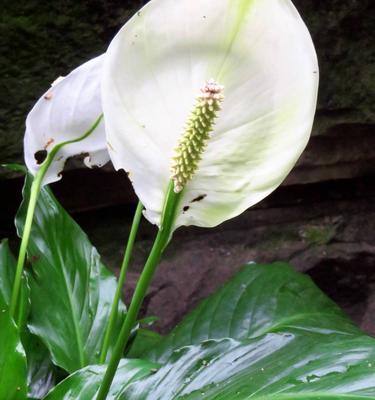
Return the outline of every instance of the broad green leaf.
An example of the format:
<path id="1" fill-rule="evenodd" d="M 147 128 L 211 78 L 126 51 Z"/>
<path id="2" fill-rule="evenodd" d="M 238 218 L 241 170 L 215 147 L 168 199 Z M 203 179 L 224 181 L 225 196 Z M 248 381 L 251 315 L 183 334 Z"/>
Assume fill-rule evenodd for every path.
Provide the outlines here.
<path id="1" fill-rule="evenodd" d="M 44 400 L 85 400 L 94 399 L 106 369 L 106 365 L 94 365 L 75 372 L 55 387 Z M 160 365 L 153 363 L 147 361 L 132 359 L 134 360 L 122 360 L 117 371 L 109 394 L 107 399 L 118 399 L 122 391 L 129 385 L 135 381 L 154 373 Z"/>
<path id="2" fill-rule="evenodd" d="M 353 324 L 333 302 L 315 286 L 309 277 L 296 273 L 287 264 L 279 263 L 268 265 L 248 264 L 222 288 L 205 300 L 165 337 L 161 340 L 160 345 L 145 354 L 140 355 L 160 362 L 166 359 L 174 349 L 187 345 L 198 344 L 205 340 L 210 339 L 232 338 L 238 340 L 256 337 L 269 332 L 285 331 L 291 328 L 314 332 L 357 334 L 359 330 Z"/>
<path id="3" fill-rule="evenodd" d="M 215 294 L 207 299 L 170 334 L 151 355 L 158 355 L 162 365 L 155 373 L 131 383 L 117 381 L 113 388 L 121 400 L 191 400 L 195 399 L 218 400 L 354 400 L 375 399 L 375 341 L 353 326 L 333 303 L 316 288 L 309 278 L 295 272 L 284 264 L 267 265 L 249 265 Z M 81 375 L 79 385 L 84 385 L 86 377 Z M 187 332 L 183 336 L 183 327 Z"/>
<path id="4" fill-rule="evenodd" d="M 3 303 L 0 308 L 0 399 L 9 400 L 22 400 L 26 399 L 27 386 L 26 381 L 26 359 L 24 350 L 21 343 L 18 330 Z"/>
<path id="5" fill-rule="evenodd" d="M 125 390 L 122 399 L 142 400 L 147 399 L 210 399 L 297 400 L 322 399 L 343 400 L 375 399 L 375 340 L 365 335 L 348 320 L 334 303 L 327 298 L 307 277 L 295 272 L 285 264 L 277 263 L 270 265 L 248 265 L 219 291 L 204 301 L 174 330 L 148 353 L 148 357 L 155 359 L 164 364 L 154 375 L 134 383 Z"/>
<path id="6" fill-rule="evenodd" d="M 307 332 L 291 328 L 288 332 L 270 333 L 255 338 L 238 341 L 232 339 L 212 340 L 206 341 L 199 345 L 193 345 L 176 350 L 162 368 L 152 376 L 136 382 L 125 389 L 121 399 L 126 400 L 170 400 L 174 399 L 235 400 L 326 400 L 352 400 L 375 399 L 375 340 L 363 335 L 359 335 Z"/>
<path id="7" fill-rule="evenodd" d="M 69 372 L 74 371 L 98 362 L 99 352 L 116 287 L 116 279 L 103 265 L 97 252 L 81 229 L 59 204 L 48 188 L 42 188 L 35 211 L 33 226 L 28 248 L 28 256 L 33 268 L 30 279 L 31 297 L 31 313 L 29 327 L 31 332 L 40 337 L 50 352 L 54 363 Z M 22 234 L 23 225 L 30 188 L 31 180 L 30 175 L 26 181 L 24 189 L 24 199 L 16 219 L 18 234 Z M 124 311 L 124 306 L 121 302 L 119 312 L 120 318 Z"/>

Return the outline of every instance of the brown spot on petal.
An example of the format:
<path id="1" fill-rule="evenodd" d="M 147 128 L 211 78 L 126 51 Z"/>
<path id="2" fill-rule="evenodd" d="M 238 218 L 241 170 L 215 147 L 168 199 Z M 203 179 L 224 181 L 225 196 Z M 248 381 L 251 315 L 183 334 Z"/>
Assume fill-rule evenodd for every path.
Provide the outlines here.
<path id="1" fill-rule="evenodd" d="M 184 206 L 183 209 L 183 213 L 187 212 L 190 208 L 190 206 Z"/>
<path id="2" fill-rule="evenodd" d="M 196 202 L 202 201 L 206 196 L 207 198 L 207 194 L 203 194 L 198 196 L 192 200 L 191 199 L 191 203 Z"/>
<path id="3" fill-rule="evenodd" d="M 53 96 L 53 93 L 52 92 L 48 92 L 44 95 L 44 99 L 47 100 L 51 100 Z"/>
<path id="4" fill-rule="evenodd" d="M 45 151 L 54 141 L 54 140 L 53 138 L 49 138 L 46 143 L 44 147 Z"/>
<path id="5" fill-rule="evenodd" d="M 44 150 L 40 150 L 34 153 L 34 157 L 36 161 L 37 165 L 39 165 L 43 163 L 46 158 L 48 153 L 47 150 L 43 149 Z"/>

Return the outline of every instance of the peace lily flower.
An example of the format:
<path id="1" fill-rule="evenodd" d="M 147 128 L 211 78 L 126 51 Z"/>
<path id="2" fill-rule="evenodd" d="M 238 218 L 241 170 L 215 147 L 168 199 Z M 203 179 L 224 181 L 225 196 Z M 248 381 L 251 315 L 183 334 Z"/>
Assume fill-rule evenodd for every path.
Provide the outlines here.
<path id="1" fill-rule="evenodd" d="M 102 113 L 100 85 L 100 80 L 104 58 L 104 54 L 87 62 L 75 69 L 65 77 L 60 77 L 53 83 L 51 88 L 38 100 L 28 115 L 26 121 L 26 131 L 24 139 L 24 145 L 25 161 L 28 169 L 34 176 L 39 169 L 41 163 L 48 153 L 54 146 L 63 142 L 79 138 L 91 127 Z M 84 140 L 66 145 L 59 150 L 44 176 L 43 185 L 59 180 L 66 161 L 69 157 L 80 154 L 85 155 L 84 162 L 88 167 L 101 166 L 110 161 L 106 145 L 104 124 L 102 120 L 94 131 Z"/>
<path id="2" fill-rule="evenodd" d="M 110 156 L 116 168 L 126 170 L 140 199 L 146 208 L 145 216 L 151 222 L 159 225 L 169 181 L 173 178 L 176 192 L 182 192 L 174 228 L 183 225 L 214 226 L 239 214 L 265 197 L 281 184 L 298 159 L 309 139 L 316 106 L 318 83 L 318 64 L 313 44 L 307 28 L 290 0 L 152 0 L 125 25 L 110 44 L 106 56 L 102 81 L 102 100 Z"/>

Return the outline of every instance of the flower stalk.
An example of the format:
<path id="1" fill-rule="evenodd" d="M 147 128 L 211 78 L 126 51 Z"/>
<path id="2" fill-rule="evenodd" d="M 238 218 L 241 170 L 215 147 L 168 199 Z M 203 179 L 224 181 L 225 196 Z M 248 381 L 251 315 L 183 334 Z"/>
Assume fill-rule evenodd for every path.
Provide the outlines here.
<path id="1" fill-rule="evenodd" d="M 168 190 L 165 202 L 161 225 L 149 256 L 147 260 L 138 282 L 130 305 L 108 365 L 107 369 L 99 390 L 96 400 L 105 400 L 107 396 L 118 366 L 131 333 L 131 331 L 135 323 L 141 306 L 145 296 L 161 258 L 162 254 L 168 243 L 172 232 L 173 225 L 176 215 L 177 208 L 179 203 L 180 193 L 175 193 L 173 180 L 171 181 Z"/>
<path id="2" fill-rule="evenodd" d="M 43 180 L 48 170 L 59 150 L 66 145 L 78 142 L 85 139 L 92 134 L 100 123 L 103 117 L 102 113 L 90 128 L 81 136 L 76 139 L 63 142 L 56 145 L 48 154 L 46 158 L 41 165 L 38 171 L 35 175 L 31 188 L 30 197 L 27 209 L 26 218 L 19 251 L 14 282 L 12 292 L 10 304 L 10 315 L 14 320 L 18 304 L 21 285 L 28 244 L 30 236 L 35 209 L 40 191 L 43 183 Z"/>
<path id="3" fill-rule="evenodd" d="M 119 302 L 121 297 L 122 289 L 124 285 L 129 264 L 133 249 L 134 244 L 142 214 L 143 206 L 141 202 L 138 202 L 137 208 L 134 217 L 122 264 L 115 294 L 111 309 L 110 315 L 104 338 L 99 361 L 100 363 L 104 363 L 106 359 L 110 342 L 117 320 Z"/>

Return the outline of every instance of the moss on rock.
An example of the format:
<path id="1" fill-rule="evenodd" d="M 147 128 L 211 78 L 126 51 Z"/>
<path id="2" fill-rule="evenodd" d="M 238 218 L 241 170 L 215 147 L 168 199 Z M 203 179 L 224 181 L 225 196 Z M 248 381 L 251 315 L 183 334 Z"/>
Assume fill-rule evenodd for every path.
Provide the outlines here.
<path id="1" fill-rule="evenodd" d="M 39 0 L 8 1 L 3 3 L 0 19 L 0 126 L 0 162 L 22 162 L 22 141 L 25 117 L 33 104 L 57 76 L 66 74 L 72 69 L 90 58 L 103 52 L 116 32 L 127 19 L 147 1 L 137 0 L 89 0 L 85 1 L 63 0 L 56 2 L 46 2 Z M 372 127 L 375 121 L 372 99 L 375 84 L 373 63 L 375 51 L 372 41 L 372 18 L 375 3 L 371 0 L 293 0 L 309 27 L 316 45 L 321 69 L 321 82 L 317 117 L 313 135 L 330 136 L 333 128 L 337 134 L 336 143 L 340 143 L 343 136 L 356 136 L 358 141 L 363 141 L 357 128 L 365 125 Z M 340 166 L 333 176 L 341 178 Z M 324 180 L 324 170 L 315 180 Z M 319 155 L 312 147 L 312 159 Z M 348 157 L 343 154 L 340 163 Z M 366 165 L 360 171 L 368 171 Z M 311 166 L 302 164 L 306 170 Z M 350 131 L 341 128 L 350 126 Z"/>
<path id="2" fill-rule="evenodd" d="M 142 5 L 144 1 L 116 0 L 92 0 L 81 2 L 70 0 L 46 2 L 38 0 L 3 1 L 0 19 L 0 77 L 0 162 L 22 162 L 22 144 L 25 117 L 34 103 L 56 77 L 64 75 L 83 62 L 105 51 L 108 44 L 121 25 Z"/>

